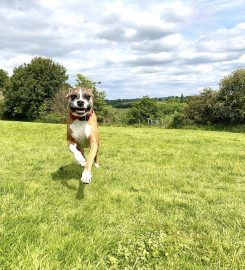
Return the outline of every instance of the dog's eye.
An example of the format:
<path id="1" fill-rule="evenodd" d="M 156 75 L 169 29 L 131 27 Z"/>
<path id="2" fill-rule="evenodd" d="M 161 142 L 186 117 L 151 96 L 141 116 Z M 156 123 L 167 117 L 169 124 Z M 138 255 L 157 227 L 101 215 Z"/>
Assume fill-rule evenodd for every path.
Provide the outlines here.
<path id="1" fill-rule="evenodd" d="M 77 95 L 76 94 L 72 94 L 70 97 L 73 102 L 77 97 Z"/>
<path id="2" fill-rule="evenodd" d="M 87 100 L 90 100 L 91 96 L 88 94 L 83 94 L 83 98 Z"/>

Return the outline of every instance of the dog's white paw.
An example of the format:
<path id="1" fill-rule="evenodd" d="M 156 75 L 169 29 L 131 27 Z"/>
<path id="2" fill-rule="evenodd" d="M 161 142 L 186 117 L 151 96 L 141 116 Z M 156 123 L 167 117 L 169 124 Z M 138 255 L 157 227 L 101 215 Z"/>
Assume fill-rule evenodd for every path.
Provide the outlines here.
<path id="1" fill-rule="evenodd" d="M 82 178 L 81 179 L 82 183 L 89 184 L 91 181 L 92 176 L 90 171 L 85 169 L 82 174 Z"/>
<path id="2" fill-rule="evenodd" d="M 75 160 L 76 160 L 78 164 L 84 167 L 86 164 L 86 160 L 82 154 L 78 151 L 74 153 Z"/>
<path id="3" fill-rule="evenodd" d="M 101 166 L 97 163 L 94 163 L 95 168 L 99 168 Z"/>

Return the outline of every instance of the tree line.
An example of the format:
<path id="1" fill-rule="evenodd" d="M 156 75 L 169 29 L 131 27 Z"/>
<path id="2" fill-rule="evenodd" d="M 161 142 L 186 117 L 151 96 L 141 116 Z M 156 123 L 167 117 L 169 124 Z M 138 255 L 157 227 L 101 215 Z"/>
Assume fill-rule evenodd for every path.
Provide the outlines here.
<path id="1" fill-rule="evenodd" d="M 134 103 L 139 101 L 143 98 L 134 98 L 130 99 L 120 99 L 110 100 L 106 99 L 106 103 L 110 105 L 115 108 L 131 108 L 134 104 Z M 162 97 L 156 98 L 158 97 L 151 98 L 152 100 L 160 102 L 188 102 L 189 99 L 193 97 L 191 96 L 184 96 L 182 93 L 181 96 L 174 96 Z"/>
<path id="2" fill-rule="evenodd" d="M 138 121 L 144 121 L 144 119 L 162 119 L 166 118 L 166 115 L 172 115 L 170 126 L 181 126 L 187 124 L 200 124 L 204 125 L 217 124 L 227 125 L 240 124 L 245 124 L 245 69 L 238 69 L 221 79 L 219 84 L 219 88 L 215 90 L 208 88 L 203 89 L 199 94 L 191 97 L 175 99 L 175 101 L 171 99 L 164 102 L 157 102 L 147 97 L 145 97 L 141 100 L 134 103 L 130 110 L 130 122 L 135 123 Z"/>
<path id="3" fill-rule="evenodd" d="M 149 124 L 149 120 L 167 127 L 180 127 L 186 124 L 200 124 L 204 125 L 217 124 L 229 125 L 232 124 L 245 124 L 245 69 L 238 69 L 220 80 L 219 88 L 215 90 L 208 88 L 203 89 L 200 93 L 194 96 L 187 96 L 159 98 L 152 99 L 147 96 L 140 99 L 130 99 L 109 101 L 105 99 L 105 93 L 97 89 L 97 84 L 82 74 L 77 74 L 76 82 L 75 86 L 81 86 L 91 88 L 95 97 L 95 108 L 99 121 L 111 124 Z M 25 63 L 14 69 L 11 76 L 4 70 L 0 68 L 0 117 L 3 119 L 9 119 L 35 121 L 50 122 L 65 122 L 67 111 L 67 101 L 65 97 L 69 87 L 72 87 L 67 83 L 68 77 L 66 69 L 61 65 L 48 58 L 38 57 L 34 57 L 30 63 Z"/>

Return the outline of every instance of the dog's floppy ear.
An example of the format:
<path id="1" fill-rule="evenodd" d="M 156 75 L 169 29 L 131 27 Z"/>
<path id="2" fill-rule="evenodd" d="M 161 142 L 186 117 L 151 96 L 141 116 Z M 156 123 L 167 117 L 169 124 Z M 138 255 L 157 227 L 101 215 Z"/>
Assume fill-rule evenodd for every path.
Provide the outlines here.
<path id="1" fill-rule="evenodd" d="M 73 89 L 71 88 L 69 88 L 69 92 L 65 97 L 68 99 L 70 96 Z"/>

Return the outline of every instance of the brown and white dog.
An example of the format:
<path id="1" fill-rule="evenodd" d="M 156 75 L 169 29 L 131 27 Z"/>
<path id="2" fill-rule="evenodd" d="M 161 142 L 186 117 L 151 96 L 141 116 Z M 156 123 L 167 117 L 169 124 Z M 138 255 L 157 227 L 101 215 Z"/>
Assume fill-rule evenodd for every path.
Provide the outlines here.
<path id="1" fill-rule="evenodd" d="M 84 167 L 84 170 L 82 174 L 81 181 L 84 183 L 90 183 L 92 178 L 91 173 L 92 166 L 94 162 L 95 167 L 99 168 L 98 159 L 99 135 L 98 129 L 97 118 L 93 109 L 93 95 L 91 89 L 81 88 L 71 88 L 69 92 L 66 97 L 69 98 L 69 110 L 67 120 L 67 137 L 68 147 L 70 151 L 74 154 L 75 159 L 80 165 Z M 87 160 L 85 159 L 84 154 L 84 148 L 90 148 L 90 151 Z"/>

